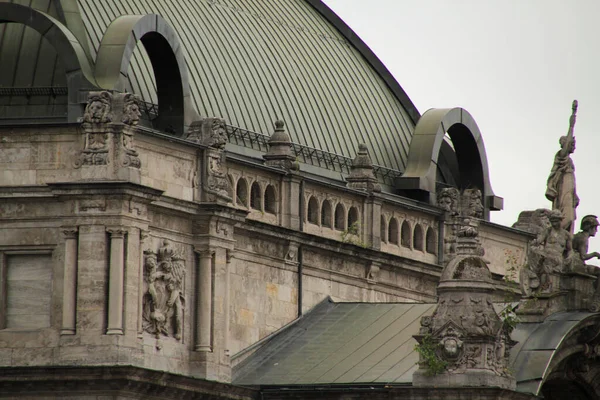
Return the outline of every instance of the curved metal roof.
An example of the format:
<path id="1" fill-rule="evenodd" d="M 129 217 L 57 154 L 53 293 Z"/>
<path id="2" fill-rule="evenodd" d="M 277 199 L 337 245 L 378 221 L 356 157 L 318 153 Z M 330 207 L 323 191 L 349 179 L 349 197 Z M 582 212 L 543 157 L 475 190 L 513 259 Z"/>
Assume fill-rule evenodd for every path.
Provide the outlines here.
<path id="1" fill-rule="evenodd" d="M 200 115 L 225 117 L 231 124 L 258 132 L 271 133 L 273 120 L 283 119 L 294 142 L 341 155 L 353 156 L 360 142 L 369 144 L 374 163 L 395 169 L 404 169 L 411 137 L 418 114 L 411 102 L 385 68 L 343 22 L 319 0 L 141 0 L 135 1 L 113 0 L 98 1 L 77 0 L 94 58 L 107 26 L 118 16 L 128 14 L 159 14 L 174 27 L 185 50 L 193 99 Z M 131 90 L 148 102 L 156 102 L 156 93 L 151 64 L 141 45 L 132 58 L 129 74 Z"/>

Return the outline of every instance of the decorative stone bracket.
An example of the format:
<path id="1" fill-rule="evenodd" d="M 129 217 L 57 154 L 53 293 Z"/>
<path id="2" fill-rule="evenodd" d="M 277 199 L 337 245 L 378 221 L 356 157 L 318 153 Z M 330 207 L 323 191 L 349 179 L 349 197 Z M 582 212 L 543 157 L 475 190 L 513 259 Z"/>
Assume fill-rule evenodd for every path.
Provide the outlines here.
<path id="1" fill-rule="evenodd" d="M 131 93 L 103 92 L 89 92 L 88 101 L 83 118 L 82 126 L 85 137 L 84 147 L 79 156 L 74 163 L 74 168 L 82 168 L 82 179 L 115 179 L 132 181 L 138 183 L 140 182 L 139 170 L 141 163 L 137 152 L 134 147 L 134 128 L 138 123 L 141 115 L 137 97 Z"/>

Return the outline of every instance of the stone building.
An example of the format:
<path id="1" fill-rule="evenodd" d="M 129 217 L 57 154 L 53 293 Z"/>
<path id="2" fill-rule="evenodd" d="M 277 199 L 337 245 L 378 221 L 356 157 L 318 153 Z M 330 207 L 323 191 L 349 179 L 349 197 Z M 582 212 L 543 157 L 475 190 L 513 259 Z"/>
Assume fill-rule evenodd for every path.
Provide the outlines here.
<path id="1" fill-rule="evenodd" d="M 404 91 L 369 48 L 320 0 L 199 0 L 139 1 L 35 0 L 29 3 L 0 1 L 0 323 L 0 398 L 132 399 L 137 398 L 253 399 L 314 398 L 486 398 L 598 398 L 599 314 L 590 312 L 595 276 L 585 263 L 547 265 L 555 249 L 534 237 L 565 237 L 563 248 L 572 244 L 569 235 L 549 229 L 550 210 L 525 211 L 514 229 L 489 222 L 490 212 L 501 209 L 503 200 L 492 191 L 482 134 L 473 118 L 464 108 L 432 109 L 420 115 Z"/>

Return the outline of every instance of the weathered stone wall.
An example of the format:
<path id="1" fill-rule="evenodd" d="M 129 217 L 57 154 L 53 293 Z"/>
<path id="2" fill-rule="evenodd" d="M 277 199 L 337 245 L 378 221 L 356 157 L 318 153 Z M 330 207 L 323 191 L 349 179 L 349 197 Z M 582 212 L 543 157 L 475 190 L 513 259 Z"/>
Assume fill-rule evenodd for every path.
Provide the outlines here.
<path id="1" fill-rule="evenodd" d="M 48 327 L 29 329 L 0 326 L 0 365 L 128 365 L 224 381 L 229 379 L 229 357 L 289 323 L 328 296 L 338 301 L 399 302 L 434 302 L 441 268 L 438 255 L 439 209 L 408 207 L 391 198 L 314 181 L 298 172 L 291 174 L 250 161 L 229 160 L 226 168 L 234 199 L 229 203 L 222 199 L 201 202 L 204 147 L 136 132 L 134 146 L 142 166 L 119 165 L 130 170 L 131 182 L 102 179 L 101 174 L 110 170 L 104 165 L 74 165 L 83 147 L 84 134 L 75 125 L 58 128 L 0 130 L 0 166 L 6 171 L 0 177 L 0 239 L 1 271 L 10 271 L 18 257 L 46 257 L 52 284 L 48 295 L 48 314 L 37 313 L 35 303 L 11 294 L 17 282 L 11 278 L 7 288 L 10 305 L 0 303 L 0 321 L 6 322 L 6 313 L 20 310 L 31 315 L 45 315 Z M 147 256 L 152 252 L 157 259 L 157 279 L 165 293 L 172 293 L 165 276 L 172 276 L 165 265 L 160 265 L 163 246 L 183 260 L 185 272 L 181 287 L 181 333 L 168 324 L 158 338 L 148 325 L 149 273 Z M 494 272 L 502 273 L 504 249 L 522 250 L 527 239 L 512 231 L 484 223 L 481 233 Z M 408 223 L 407 244 L 402 241 L 402 223 Z M 396 220 L 395 238 L 390 240 L 390 223 Z M 241 179 L 247 190 L 243 197 L 237 190 Z M 174 307 L 165 318 L 174 325 Z M 84 168 L 94 180 L 82 180 Z M 344 210 L 335 221 L 337 204 Z M 329 214 L 322 208 L 325 201 L 329 202 Z M 417 225 L 421 242 L 415 244 Z M 251 191 L 255 182 L 259 190 Z"/>
<path id="2" fill-rule="evenodd" d="M 528 245 L 529 237 L 511 228 L 489 223 L 482 223 L 479 228 L 479 236 L 481 240 L 481 244 L 485 251 L 485 259 L 490 262 L 488 266 L 492 273 L 499 274 L 504 276 L 509 273 L 508 279 L 519 282 L 519 271 L 521 266 L 525 265 Z"/>

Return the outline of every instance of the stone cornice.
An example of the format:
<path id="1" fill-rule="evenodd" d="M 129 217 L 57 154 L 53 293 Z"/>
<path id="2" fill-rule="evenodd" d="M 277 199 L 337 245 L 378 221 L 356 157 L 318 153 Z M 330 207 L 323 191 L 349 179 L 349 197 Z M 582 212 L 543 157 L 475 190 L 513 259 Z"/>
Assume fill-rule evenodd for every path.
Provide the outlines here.
<path id="1" fill-rule="evenodd" d="M 128 396 L 134 394 L 143 396 L 139 398 L 153 398 L 157 396 L 163 399 L 210 399 L 221 400 L 230 399 L 243 400 L 258 399 L 259 391 L 233 385 L 167 373 L 128 366 L 92 367 L 28 367 L 16 367 L 0 368 L 0 396 L 8 395 L 23 396 L 29 391 L 37 395 L 42 392 L 51 393 L 64 393 L 66 389 L 71 394 L 77 393 L 86 394 L 92 392 L 100 394 L 115 395 L 120 394 Z"/>

